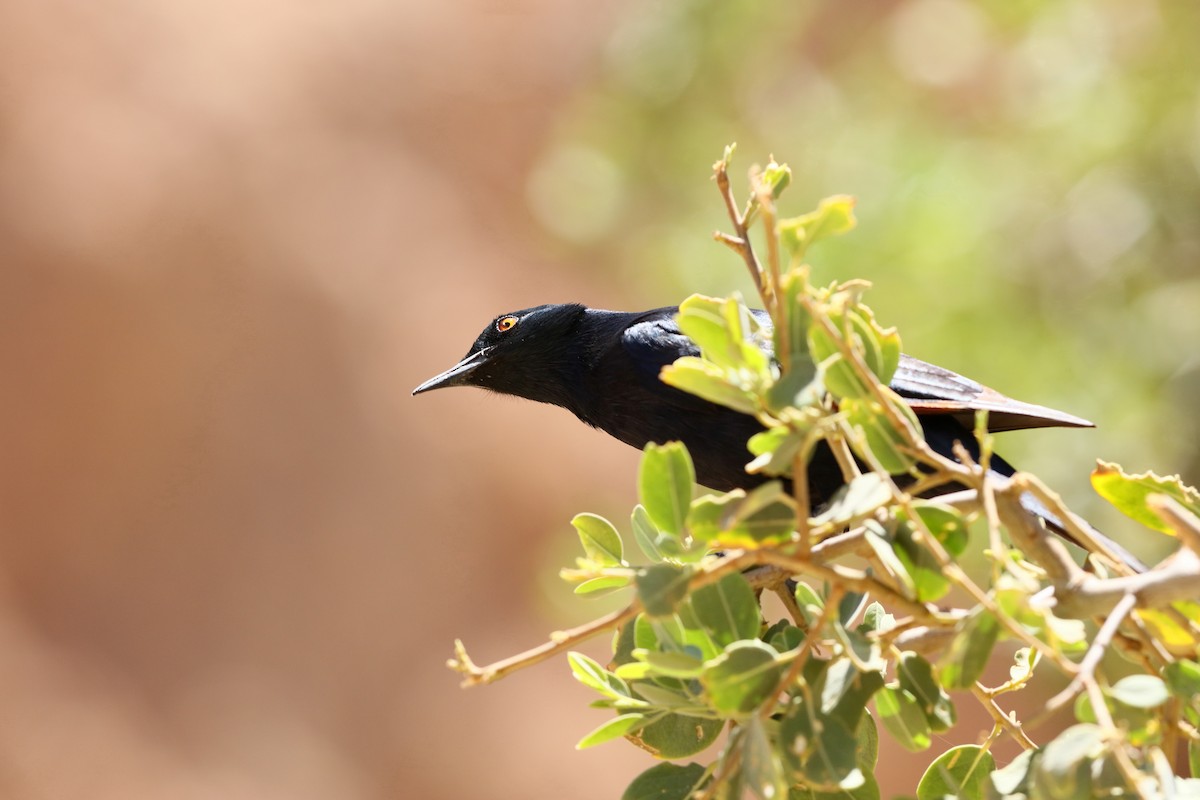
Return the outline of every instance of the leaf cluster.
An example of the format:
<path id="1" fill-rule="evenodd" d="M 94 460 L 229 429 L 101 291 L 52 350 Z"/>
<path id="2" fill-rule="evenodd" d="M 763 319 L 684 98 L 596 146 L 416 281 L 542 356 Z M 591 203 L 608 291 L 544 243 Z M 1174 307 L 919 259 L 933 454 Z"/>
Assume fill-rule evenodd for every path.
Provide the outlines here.
<path id="1" fill-rule="evenodd" d="M 1088 531 L 1031 475 L 1002 480 L 966 456 L 951 461 L 928 448 L 912 410 L 887 385 L 900 362 L 900 335 L 880 325 L 862 299 L 865 283 L 813 287 L 804 260 L 813 244 L 854 227 L 851 198 L 830 198 L 808 215 L 779 219 L 774 205 L 792 177 L 780 163 L 751 171 L 750 199 L 736 203 L 727 178 L 731 147 L 714 171 L 735 231 L 716 237 L 742 256 L 772 320 L 768 327 L 738 298 L 691 297 L 680 306 L 679 325 L 701 351 L 664 369 L 664 382 L 758 419 L 765 429 L 747 442 L 747 470 L 772 478 L 751 491 L 699 492 L 690 456 L 681 442 L 647 444 L 638 470 L 639 499 L 628 524 L 641 557 L 631 556 L 617 525 L 590 513 L 574 517 L 584 554 L 563 575 L 581 595 L 633 590 L 628 608 L 511 661 L 480 670 L 461 651 L 453 665 L 475 682 L 491 680 L 605 630 L 612 631 L 612 658 L 606 665 L 573 650 L 567 658 L 574 676 L 599 696 L 592 704 L 612 715 L 578 742 L 581 749 L 623 737 L 662 760 L 631 782 L 626 799 L 881 797 L 877 759 L 880 730 L 913 753 L 931 751 L 956 725 L 960 702 L 980 703 L 994 725 L 931 757 L 918 789 L 918 798 L 1149 796 L 1200 794 L 1197 783 L 1173 771 L 1173 756 L 1184 749 L 1195 770 L 1200 754 L 1200 495 L 1174 478 L 1129 474 L 1103 463 L 1092 478 L 1098 492 L 1132 518 L 1180 539 L 1182 546 L 1171 562 L 1139 575 L 1099 544 L 1091 548 L 1091 572 L 1082 572 L 1020 499 L 1031 494 L 1088 544 Z M 1046 667 L 1069 679 L 1041 717 L 1020 721 L 1000 704 Z M 817 448 L 827 448 L 843 471 L 845 486 L 824 509 L 810 507 L 806 469 Z M 987 579 L 972 578 L 958 564 L 973 535 L 986 535 Z M 1057 709 L 1073 708 L 1077 724 L 1036 740 L 1038 725 Z M 998 769 L 991 749 L 1004 736 L 1019 743 L 1023 755 Z M 1010 659 L 1009 680 L 991 686 L 980 683 L 987 666 L 997 659 Z M 766 593 L 778 596 L 787 616 L 768 619 L 760 602 Z M 766 263 L 760 262 L 749 232 L 756 222 L 764 228 Z M 985 464 L 991 447 L 983 418 L 977 435 Z M 675 763 L 715 749 L 706 763 Z M 1124 657 L 1110 679 L 1107 653 Z"/>

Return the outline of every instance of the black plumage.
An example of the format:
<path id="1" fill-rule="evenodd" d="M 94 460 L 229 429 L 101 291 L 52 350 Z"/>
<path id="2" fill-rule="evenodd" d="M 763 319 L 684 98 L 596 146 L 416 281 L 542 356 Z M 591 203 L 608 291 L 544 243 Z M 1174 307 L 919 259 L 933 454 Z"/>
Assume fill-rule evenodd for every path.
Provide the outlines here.
<path id="1" fill-rule="evenodd" d="M 677 327 L 675 306 L 640 312 L 619 312 L 591 309 L 579 304 L 539 305 L 500 316 L 487 326 L 458 365 L 416 387 L 414 394 L 448 386 L 469 385 L 563 407 L 585 422 L 639 449 L 649 442 L 683 441 L 693 458 L 698 483 L 718 491 L 753 487 L 767 478 L 744 471 L 750 457 L 746 441 L 763 428 L 756 419 L 665 384 L 658 378 L 663 367 L 683 356 L 699 356 L 699 348 Z M 956 373 L 904 355 L 890 384 L 915 410 L 931 448 L 950 457 L 956 440 L 974 455 L 978 452 L 972 431 L 976 410 L 988 409 L 991 431 L 1054 426 L 1092 426 L 1089 421 L 1055 410 L 1014 400 Z M 822 446 L 814 455 L 808 470 L 810 498 L 815 508 L 826 503 L 843 483 L 841 472 L 828 449 Z M 1013 475 L 1013 467 L 994 456 L 990 467 L 1001 475 Z M 755 311 L 756 318 L 768 330 L 771 323 L 765 312 Z M 1054 524 L 1058 521 L 1042 507 L 1032 509 Z"/>

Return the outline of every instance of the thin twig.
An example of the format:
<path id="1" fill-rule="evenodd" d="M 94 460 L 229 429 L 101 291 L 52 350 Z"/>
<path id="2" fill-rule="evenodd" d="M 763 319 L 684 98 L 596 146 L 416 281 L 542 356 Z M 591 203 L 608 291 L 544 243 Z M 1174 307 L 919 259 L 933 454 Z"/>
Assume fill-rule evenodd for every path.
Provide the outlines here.
<path id="1" fill-rule="evenodd" d="M 1001 709 L 992 696 L 977 682 L 971 689 L 972 693 L 990 714 L 998 725 L 1002 727 L 1006 732 L 1026 750 L 1038 749 L 1036 743 L 1032 741 L 1024 731 L 1020 722 L 1011 717 Z"/>
<path id="2" fill-rule="evenodd" d="M 1080 691 L 1095 683 L 1095 671 L 1120 625 L 1136 606 L 1137 597 L 1133 594 L 1127 594 L 1120 601 L 1098 631 L 1083 659 L 1079 662 L 1077 674 L 1063 690 L 1048 701 L 1044 710 L 1032 724 L 1037 724 L 1071 702 Z M 1097 717 L 1101 717 L 1098 710 Z M 1103 713 L 1107 714 L 1106 707 Z"/>

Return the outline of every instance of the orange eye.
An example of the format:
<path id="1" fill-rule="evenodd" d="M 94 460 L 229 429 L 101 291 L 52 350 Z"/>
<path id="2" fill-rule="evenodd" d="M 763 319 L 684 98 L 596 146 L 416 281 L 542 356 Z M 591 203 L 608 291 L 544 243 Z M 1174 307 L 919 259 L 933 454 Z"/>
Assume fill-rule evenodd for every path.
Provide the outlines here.
<path id="1" fill-rule="evenodd" d="M 496 324 L 498 331 L 503 332 L 507 331 L 514 327 L 518 323 L 519 318 L 515 316 L 507 316 L 498 320 Z"/>

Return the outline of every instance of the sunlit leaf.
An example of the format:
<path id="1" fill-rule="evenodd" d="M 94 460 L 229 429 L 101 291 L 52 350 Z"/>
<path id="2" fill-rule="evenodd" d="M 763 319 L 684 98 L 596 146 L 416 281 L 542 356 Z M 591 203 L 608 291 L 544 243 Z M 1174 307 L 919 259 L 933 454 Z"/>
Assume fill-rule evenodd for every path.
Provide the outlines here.
<path id="1" fill-rule="evenodd" d="M 816 210 L 794 218 L 778 220 L 777 231 L 783 246 L 794 259 L 802 259 L 810 246 L 822 239 L 846 233 L 853 229 L 856 223 L 853 211 L 856 199 L 847 195 L 836 195 L 822 199 Z"/>
<path id="2" fill-rule="evenodd" d="M 723 647 L 741 639 L 752 639 L 758 636 L 761 624 L 761 613 L 754 591 L 744 576 L 736 572 L 725 576 L 716 582 L 697 589 L 691 595 L 690 604 L 697 620 L 717 645 Z"/>
<path id="3" fill-rule="evenodd" d="M 700 679 L 713 707 L 724 714 L 738 714 L 751 712 L 772 696 L 780 677 L 778 654 L 771 646 L 758 640 L 734 642 L 723 653 L 709 663 Z"/>
<path id="4" fill-rule="evenodd" d="M 682 535 L 692 496 L 695 474 L 691 458 L 683 444 L 678 441 L 662 445 L 647 443 L 639 467 L 639 491 L 641 502 L 651 519 L 659 529 L 675 536 Z"/>
<path id="5" fill-rule="evenodd" d="M 638 570 L 634 577 L 638 595 L 647 616 L 660 617 L 673 614 L 678 606 L 686 596 L 691 570 L 669 564 L 656 564 Z"/>
<path id="6" fill-rule="evenodd" d="M 946 797 L 954 797 L 960 800 L 982 800 L 987 795 L 988 779 L 995 765 L 992 755 L 975 744 L 952 747 L 928 766 L 918 786 L 916 800 L 941 800 Z"/>
<path id="7" fill-rule="evenodd" d="M 940 681 L 946 689 L 971 689 L 980 677 L 989 662 L 992 651 L 999 637 L 1000 625 L 991 612 L 979 606 L 961 625 L 940 663 Z"/>
<path id="8" fill-rule="evenodd" d="M 895 740 L 905 749 L 915 752 L 926 749 L 931 745 L 929 721 L 917 699 L 910 693 L 897 687 L 884 687 L 875 696 L 876 710 L 879 716 L 879 720 Z"/>
<path id="9" fill-rule="evenodd" d="M 642 713 L 630 713 L 617 716 L 601 725 L 582 738 L 575 746 L 577 750 L 583 750 L 623 736 L 643 725 L 648 718 Z"/>
<path id="10" fill-rule="evenodd" d="M 1164 477 L 1151 472 L 1128 474 L 1117 464 L 1099 460 L 1091 475 L 1091 482 L 1096 492 L 1129 517 L 1154 530 L 1173 535 L 1174 531 L 1155 513 L 1145 503 L 1151 494 L 1163 494 L 1173 498 L 1194 514 L 1200 515 L 1200 491 L 1183 483 L 1178 475 Z"/>
<path id="11" fill-rule="evenodd" d="M 568 663 L 576 679 L 585 685 L 609 697 L 630 697 L 630 691 L 625 681 L 605 669 L 593 659 L 581 653 L 571 651 L 568 655 Z"/>
<path id="12" fill-rule="evenodd" d="M 660 378 L 664 383 L 716 404 L 750 415 L 757 411 L 757 398 L 753 392 L 731 381 L 727 371 L 714 363 L 694 356 L 683 356 L 661 370 Z"/>
<path id="13" fill-rule="evenodd" d="M 577 531 L 586 556 L 592 561 L 602 566 L 623 566 L 623 543 L 617 530 L 606 518 L 590 513 L 582 513 L 575 516 L 570 522 Z"/>

